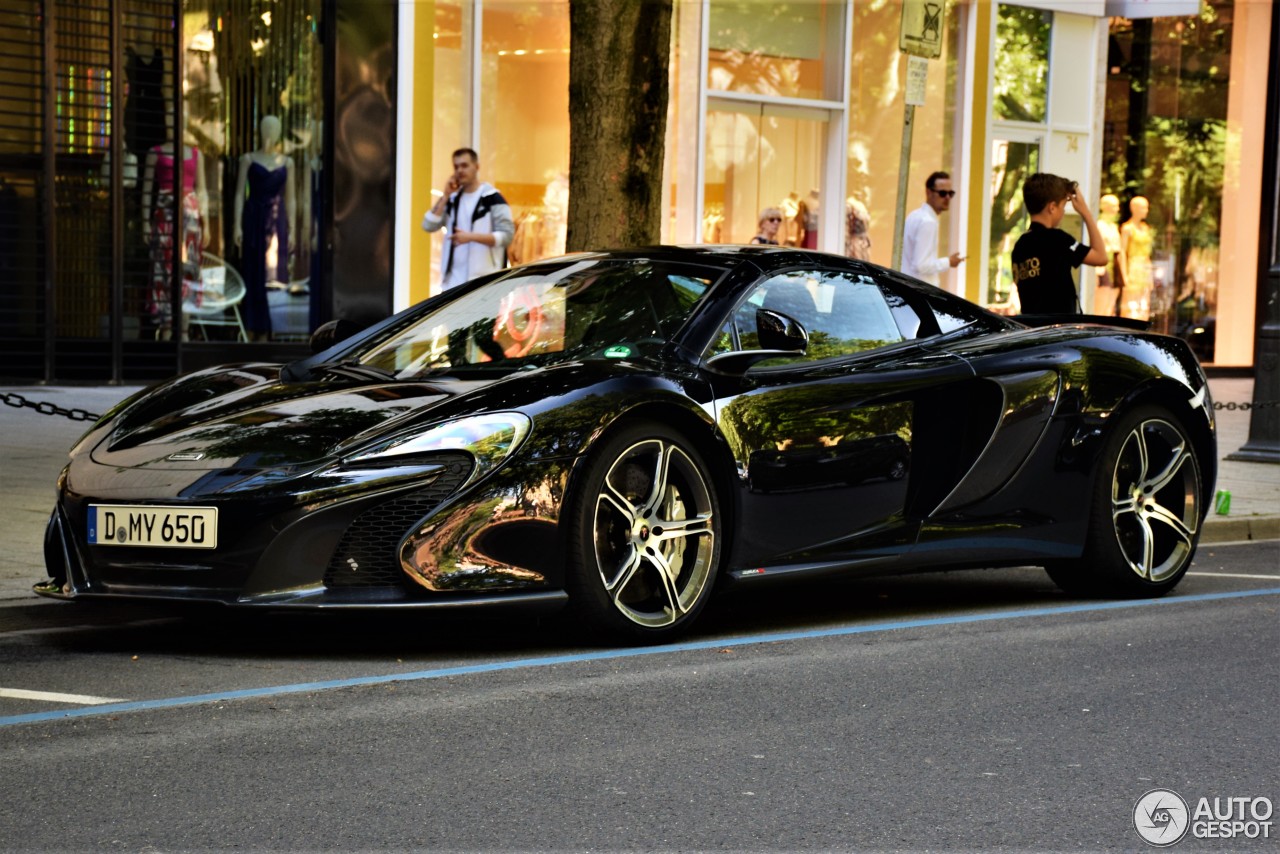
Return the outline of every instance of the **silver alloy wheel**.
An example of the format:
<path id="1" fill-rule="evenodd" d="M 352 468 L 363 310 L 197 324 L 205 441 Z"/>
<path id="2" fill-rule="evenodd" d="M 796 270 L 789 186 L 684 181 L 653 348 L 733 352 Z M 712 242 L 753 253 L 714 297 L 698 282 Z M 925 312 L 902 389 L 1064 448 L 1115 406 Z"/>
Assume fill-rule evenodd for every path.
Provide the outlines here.
<path id="1" fill-rule="evenodd" d="M 1115 464 L 1112 489 L 1111 516 L 1118 543 L 1129 568 L 1141 578 L 1151 582 L 1161 582 L 1178 572 L 1185 564 L 1194 547 L 1200 518 L 1200 496 L 1198 467 L 1187 437 L 1170 421 L 1153 418 L 1138 422 L 1125 439 Z"/>
<path id="2" fill-rule="evenodd" d="M 635 443 L 619 454 L 608 470 L 595 502 L 593 530 L 596 562 L 607 597 L 623 616 L 642 627 L 655 628 L 671 625 L 692 609 L 711 580 L 715 548 L 710 489 L 700 469 L 680 447 L 664 439 L 652 438 Z"/>

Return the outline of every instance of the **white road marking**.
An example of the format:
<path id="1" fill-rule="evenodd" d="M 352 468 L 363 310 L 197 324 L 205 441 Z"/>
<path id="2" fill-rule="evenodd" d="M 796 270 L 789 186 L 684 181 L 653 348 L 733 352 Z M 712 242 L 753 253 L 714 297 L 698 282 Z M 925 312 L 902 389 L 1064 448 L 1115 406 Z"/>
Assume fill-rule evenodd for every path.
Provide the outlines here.
<path id="1" fill-rule="evenodd" d="M 125 702 L 121 699 L 98 697 L 86 695 L 36 691 L 22 689 L 0 688 L 0 698 L 6 698 L 68 703 L 84 705 L 98 705 Z"/>
<path id="2" fill-rule="evenodd" d="M 1244 579 L 1255 579 L 1273 581 L 1280 580 L 1280 576 L 1260 574 L 1226 573 L 1220 572 L 1188 572 L 1187 575 L 1211 577 L 1237 578 Z"/>

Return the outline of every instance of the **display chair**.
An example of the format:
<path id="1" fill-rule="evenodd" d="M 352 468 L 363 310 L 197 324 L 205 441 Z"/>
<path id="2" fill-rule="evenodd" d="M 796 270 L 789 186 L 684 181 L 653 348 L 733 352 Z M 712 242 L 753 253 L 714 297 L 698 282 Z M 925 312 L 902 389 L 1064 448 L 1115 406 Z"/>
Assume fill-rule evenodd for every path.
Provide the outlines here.
<path id="1" fill-rule="evenodd" d="M 205 251 L 201 259 L 201 277 L 199 285 L 192 283 L 187 291 L 183 306 L 191 328 L 199 327 L 204 338 L 208 340 L 207 327 L 234 327 L 237 331 L 237 341 L 247 341 L 248 337 L 240 312 L 239 305 L 246 293 L 246 287 L 242 276 L 221 258 Z"/>

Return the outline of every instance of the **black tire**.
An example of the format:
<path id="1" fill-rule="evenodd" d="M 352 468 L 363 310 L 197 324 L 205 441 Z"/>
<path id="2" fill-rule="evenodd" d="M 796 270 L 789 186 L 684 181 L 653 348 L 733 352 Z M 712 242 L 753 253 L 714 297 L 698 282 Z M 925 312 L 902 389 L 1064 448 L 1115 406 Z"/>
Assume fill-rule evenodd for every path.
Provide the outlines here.
<path id="1" fill-rule="evenodd" d="M 1194 555 L 1203 519 L 1201 477 L 1197 451 L 1181 421 L 1169 411 L 1146 405 L 1120 415 L 1103 451 L 1092 494 L 1087 539 L 1082 559 L 1046 567 L 1051 579 L 1066 592 L 1124 598 L 1159 597 L 1171 591 L 1184 575 Z"/>
<path id="2" fill-rule="evenodd" d="M 605 438 L 593 452 L 569 508 L 566 579 L 572 609 L 589 630 L 615 640 L 651 643 L 669 640 L 689 629 L 705 604 L 716 581 L 720 559 L 721 520 L 718 498 L 706 465 L 696 448 L 675 430 L 654 422 L 637 422 Z"/>

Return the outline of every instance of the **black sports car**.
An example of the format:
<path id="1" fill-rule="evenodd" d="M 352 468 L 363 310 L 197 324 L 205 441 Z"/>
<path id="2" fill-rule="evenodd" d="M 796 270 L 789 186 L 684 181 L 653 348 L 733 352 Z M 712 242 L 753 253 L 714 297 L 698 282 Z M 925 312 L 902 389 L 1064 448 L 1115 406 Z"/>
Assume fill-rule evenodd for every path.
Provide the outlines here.
<path id="1" fill-rule="evenodd" d="M 591 630 L 634 640 L 662 640 L 690 627 L 716 585 L 836 572 L 866 574 L 958 567 L 1041 565 L 1068 592 L 1157 597 L 1177 585 L 1192 558 L 1215 478 L 1216 452 L 1212 408 L 1205 377 L 1187 345 L 1175 338 L 1089 322 L 1029 326 L 872 264 L 772 246 L 661 248 L 573 255 L 502 271 L 441 294 L 293 364 L 240 364 L 192 373 L 137 394 L 105 414 L 71 451 L 46 534 L 49 580 L 36 590 L 54 597 L 214 601 L 236 606 L 437 608 L 567 603 Z"/>

